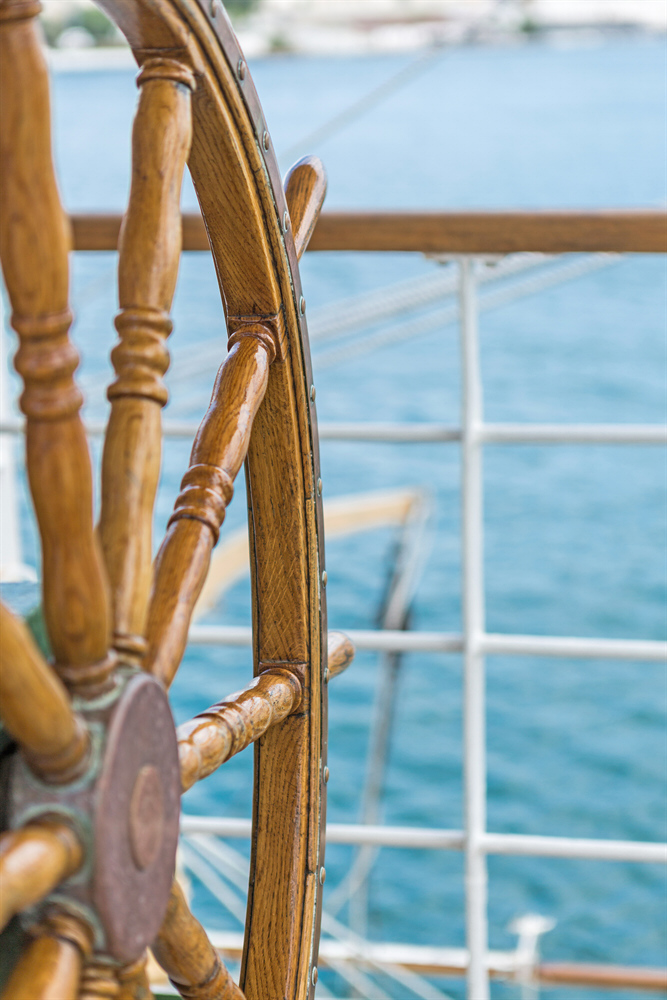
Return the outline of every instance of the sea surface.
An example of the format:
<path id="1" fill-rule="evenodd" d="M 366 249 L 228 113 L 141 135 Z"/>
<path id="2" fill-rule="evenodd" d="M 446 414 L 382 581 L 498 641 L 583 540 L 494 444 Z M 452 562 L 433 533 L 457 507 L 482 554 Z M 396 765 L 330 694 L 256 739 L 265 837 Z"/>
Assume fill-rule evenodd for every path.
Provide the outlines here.
<path id="1" fill-rule="evenodd" d="M 329 172 L 328 207 L 507 208 L 660 206 L 666 199 L 666 60 L 664 40 L 630 36 L 569 43 L 446 49 L 419 65 L 408 81 L 311 144 L 305 138 L 408 65 L 414 55 L 343 58 L 273 57 L 250 64 L 283 170 L 306 151 L 320 154 Z M 667 470 L 664 446 L 496 445 L 485 448 L 485 597 L 489 632 L 666 639 Z M 651 841 L 667 839 L 665 799 L 667 759 L 665 670 L 654 663 L 491 656 L 487 662 L 488 826 L 491 831 Z M 662 423 L 667 407 L 667 276 L 663 258 L 637 254 L 483 313 L 480 324 L 485 416 L 491 421 Z M 508 950 L 517 943 L 507 924 L 533 911 L 557 920 L 541 944 L 545 960 L 665 965 L 667 892 L 664 869 L 654 865 L 492 856 L 489 860 L 490 947 Z M 386 823 L 462 828 L 461 727 L 462 665 L 459 655 L 406 655 L 401 670 L 383 807 Z M 457 444 L 414 445 L 322 442 L 324 497 L 396 487 L 423 489 L 434 502 L 425 563 L 414 600 L 411 628 L 460 632 L 460 464 Z M 315 339 L 313 348 L 319 419 L 456 422 L 461 408 L 457 326 L 449 323 L 420 336 L 363 351 L 353 338 L 334 363 Z M 128 194 L 130 128 L 137 95 L 132 72 L 61 72 L 54 77 L 55 143 L 64 202 L 70 209 L 123 210 Z M 379 855 L 370 880 L 370 937 L 454 947 L 464 944 L 463 860 L 460 853 L 384 850 Z M 375 655 L 362 654 L 330 690 L 329 820 L 356 820 L 378 669 Z M 329 626 L 375 628 L 395 550 L 396 531 L 384 529 L 332 540 L 327 547 Z M 430 274 L 440 265 L 415 255 L 308 254 L 302 265 L 304 291 L 312 317 L 336 301 Z M 83 356 L 82 373 L 90 386 L 106 372 L 113 335 L 115 257 L 110 254 L 78 254 L 73 264 L 74 336 Z M 219 296 L 207 254 L 184 256 L 174 310 L 173 365 L 225 339 Z M 198 647 L 189 650 L 174 686 L 172 705 L 178 723 L 242 685 L 252 671 L 248 650 Z M 242 816 L 250 813 L 251 755 L 245 754 L 188 793 L 185 812 Z M 166 444 L 155 536 L 160 541 L 188 456 L 188 442 Z M 174 383 L 168 416 L 194 417 L 205 411 L 214 370 Z M 207 621 L 250 623 L 249 584 L 243 581 L 227 593 Z M 208 927 L 241 929 L 196 879 L 193 905 Z M 634 993 L 581 990 L 542 990 L 543 998 L 633 1000 Z M 327 891 L 337 885 L 351 859 L 351 848 L 328 848 Z M 24 541 L 28 562 L 38 560 L 23 484 Z M 241 482 L 224 530 L 235 530 L 245 521 Z M 104 414 L 103 397 L 91 393 L 89 416 Z M 517 987 L 498 983 L 493 997 L 518 997 Z M 345 996 L 342 981 L 324 977 L 332 995 Z M 463 997 L 463 983 L 445 983 L 449 996 Z M 195 208 L 194 192 L 186 189 L 184 207 Z M 384 981 L 389 996 L 408 996 Z"/>

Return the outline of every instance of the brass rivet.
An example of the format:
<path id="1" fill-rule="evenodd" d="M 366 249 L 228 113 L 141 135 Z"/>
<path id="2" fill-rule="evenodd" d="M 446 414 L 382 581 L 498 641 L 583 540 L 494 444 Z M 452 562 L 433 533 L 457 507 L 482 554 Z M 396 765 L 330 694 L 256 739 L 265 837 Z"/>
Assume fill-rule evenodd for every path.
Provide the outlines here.
<path id="1" fill-rule="evenodd" d="M 289 229 L 290 221 L 289 213 L 286 209 L 283 216 L 283 232 L 286 234 Z"/>
<path id="2" fill-rule="evenodd" d="M 301 296 L 299 306 L 301 315 L 304 315 L 306 310 L 306 301 L 304 296 Z"/>
<path id="3" fill-rule="evenodd" d="M 328 766 L 324 767 L 323 775 L 323 779 L 325 784 L 327 784 L 329 780 L 330 774 L 330 772 Z"/>
<path id="4" fill-rule="evenodd" d="M 312 384 L 310 390 L 310 398 L 312 402 L 314 402 L 316 398 L 316 389 L 314 385 L 315 384 Z"/>
<path id="5" fill-rule="evenodd" d="M 322 573 L 321 579 L 322 581 L 322 585 L 325 586 L 327 585 L 328 575 L 326 570 L 325 569 Z"/>
<path id="6" fill-rule="evenodd" d="M 323 487 L 322 480 L 321 478 L 318 478 L 317 483 L 317 492 L 318 496 L 321 496 Z"/>
<path id="7" fill-rule="evenodd" d="M 329 667 L 325 668 L 325 669 L 323 677 L 324 683 L 326 686 L 328 684 L 330 675 L 329 671 Z"/>
<path id="8" fill-rule="evenodd" d="M 319 876 L 319 880 L 321 885 L 325 884 L 326 876 L 326 872 L 324 867 L 322 866 L 320 869 Z"/>
<path id="9" fill-rule="evenodd" d="M 267 151 L 269 150 L 270 137 L 268 131 L 265 130 L 263 133 L 263 137 L 262 142 L 264 150 Z"/>
<path id="10" fill-rule="evenodd" d="M 239 59 L 237 66 L 237 74 L 239 79 L 242 80 L 244 79 L 246 70 L 246 65 L 243 59 Z"/>
<path id="11" fill-rule="evenodd" d="M 312 973 L 311 979 L 314 986 L 317 983 L 318 979 L 318 971 L 317 967 L 314 967 Z"/>
<path id="12" fill-rule="evenodd" d="M 217 0 L 210 0 L 210 16 L 214 18 L 217 12 Z"/>

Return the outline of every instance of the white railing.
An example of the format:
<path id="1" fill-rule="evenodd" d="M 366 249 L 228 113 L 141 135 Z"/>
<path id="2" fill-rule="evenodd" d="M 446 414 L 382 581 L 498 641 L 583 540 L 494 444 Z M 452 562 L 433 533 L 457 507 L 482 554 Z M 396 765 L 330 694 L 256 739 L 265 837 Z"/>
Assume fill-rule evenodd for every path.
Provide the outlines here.
<path id="1" fill-rule="evenodd" d="M 348 631 L 358 649 L 392 653 L 422 652 L 463 653 L 464 665 L 464 827 L 463 831 L 353 824 L 328 824 L 327 837 L 330 842 L 373 846 L 465 851 L 467 947 L 465 951 L 469 1000 L 489 1000 L 489 960 L 487 925 L 487 855 L 496 854 L 667 863 L 666 844 L 492 833 L 486 829 L 485 657 L 490 654 L 615 659 L 658 662 L 667 660 L 667 643 L 643 640 L 488 634 L 485 629 L 484 602 L 484 522 L 482 476 L 483 446 L 490 443 L 647 445 L 667 443 L 667 428 L 659 425 L 558 425 L 488 424 L 483 422 L 483 390 L 479 360 L 476 257 L 459 256 L 459 298 L 457 313 L 460 322 L 462 365 L 461 427 L 433 423 L 415 424 L 370 423 L 320 424 L 320 437 L 324 440 L 461 443 L 462 455 L 462 495 L 463 633 L 396 631 L 392 629 Z M 183 834 L 214 834 L 229 838 L 250 836 L 250 820 L 183 816 Z M 250 645 L 251 629 L 239 626 L 194 625 L 189 632 L 192 644 Z M 197 429 L 193 422 L 166 420 L 165 436 L 191 438 Z M 22 433 L 22 421 L 9 417 L 6 410 L 0 414 L 0 445 L 4 436 Z M 98 436 L 104 432 L 104 422 L 89 422 L 88 433 Z"/>
<path id="2" fill-rule="evenodd" d="M 322 440 L 410 442 L 460 442 L 462 450 L 462 492 L 463 634 L 390 630 L 347 630 L 358 649 L 388 652 L 423 652 L 464 653 L 464 829 L 460 831 L 363 825 L 328 824 L 327 840 L 339 843 L 465 851 L 465 860 L 468 1000 L 489 1000 L 489 961 L 487 917 L 487 855 L 496 854 L 667 863 L 667 844 L 493 833 L 486 830 L 485 656 L 491 654 L 614 659 L 661 662 L 667 661 L 667 643 L 659 641 L 488 634 L 485 629 L 484 604 L 484 578 L 483 445 L 491 443 L 667 444 L 667 428 L 659 425 L 554 425 L 484 424 L 483 419 L 483 391 L 479 359 L 477 294 L 474 256 L 459 257 L 459 308 L 462 362 L 462 408 L 460 428 L 437 424 L 409 425 L 356 423 L 319 426 Z M 250 644 L 251 629 L 225 626 L 194 626 L 189 634 L 192 643 Z M 227 836 L 249 836 L 249 821 L 183 817 L 183 832 L 215 833 Z"/>

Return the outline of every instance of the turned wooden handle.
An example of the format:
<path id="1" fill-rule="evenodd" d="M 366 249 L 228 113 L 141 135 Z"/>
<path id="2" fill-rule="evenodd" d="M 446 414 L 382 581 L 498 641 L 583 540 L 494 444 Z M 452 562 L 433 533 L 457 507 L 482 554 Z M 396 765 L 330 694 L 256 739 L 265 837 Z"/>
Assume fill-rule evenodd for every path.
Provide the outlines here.
<path id="1" fill-rule="evenodd" d="M 200 1000 L 245 1000 L 243 993 L 234 983 L 202 926 L 191 913 L 178 883 L 174 882 L 163 924 L 152 946 L 153 955 L 182 995 Z"/>
<path id="2" fill-rule="evenodd" d="M 0 716 L 9 733 L 19 742 L 32 768 L 43 778 L 56 782 L 67 782 L 77 776 L 86 765 L 89 742 L 88 733 L 81 719 L 73 710 L 65 688 L 42 656 L 26 627 L 5 605 L 0 604 Z"/>
<path id="3" fill-rule="evenodd" d="M 117 1000 L 153 1000 L 147 969 L 147 956 L 145 953 L 139 960 L 118 970 L 118 977 L 120 988 Z"/>
<path id="4" fill-rule="evenodd" d="M 46 819 L 31 823 L 20 829 L 8 831 L 0 836 L 0 931 L 4 928 L 11 917 L 44 898 L 60 883 L 78 870 L 83 860 L 83 848 L 72 829 L 60 821 Z"/>
<path id="5" fill-rule="evenodd" d="M 151 578 L 153 509 L 160 468 L 161 446 L 161 407 L 167 402 L 167 391 L 162 378 L 170 363 L 165 341 L 172 329 L 169 313 L 176 284 L 181 248 L 180 198 L 183 174 L 192 138 L 191 92 L 194 88 L 193 72 L 174 59 L 153 58 L 144 63 L 138 81 L 141 91 L 133 128 L 132 177 L 129 204 L 120 235 L 119 256 L 119 300 L 121 311 L 115 321 L 120 340 L 111 355 L 117 377 L 107 392 L 112 405 L 103 454 L 100 535 L 111 588 L 115 648 L 126 657 L 136 661 L 145 650 L 143 637 Z"/>
<path id="6" fill-rule="evenodd" d="M 209 775 L 228 759 L 258 739 L 272 726 L 280 722 L 298 708 L 302 695 L 302 685 L 297 673 L 284 667 L 275 666 L 269 668 L 253 679 L 245 689 L 230 696 L 178 727 L 177 733 L 179 748 L 182 788 L 184 792 L 196 782 Z"/>
<path id="7" fill-rule="evenodd" d="M 48 914 L 45 920 L 32 931 L 34 938 L 22 954 L 5 986 L 1 1000 L 78 1000 L 80 980 L 84 959 L 92 953 L 93 934 L 89 926 L 74 916 L 56 911 Z"/>
<path id="8" fill-rule="evenodd" d="M 91 695 L 105 686 L 113 665 L 106 660 L 110 633 L 107 587 L 100 553 L 94 536 L 90 458 L 79 410 L 83 399 L 72 377 L 79 359 L 68 335 L 72 317 L 68 304 L 68 252 L 70 248 L 70 227 L 61 206 L 52 165 L 48 78 L 33 19 L 25 15 L 38 11 L 20 4 L 5 4 L 0 35 L 0 91 L 3 97 L 0 124 L 0 258 L 12 310 L 12 323 L 21 343 L 14 362 L 25 383 L 20 405 L 26 416 L 27 472 L 41 536 L 45 620 L 58 669 L 69 684 Z"/>
<path id="9" fill-rule="evenodd" d="M 315 156 L 307 156 L 298 161 L 289 171 L 285 177 L 284 188 L 290 216 L 297 258 L 301 258 L 309 243 L 319 217 L 326 193 L 327 185 L 326 172 L 321 160 Z"/>
<path id="10" fill-rule="evenodd" d="M 166 535 L 156 559 L 146 634 L 148 646 L 144 667 L 169 686 L 178 668 L 185 648 L 191 616 L 209 567 L 211 551 L 217 540 L 226 509 L 233 495 L 233 484 L 246 456 L 254 418 L 266 391 L 269 366 L 275 355 L 272 336 L 259 325 L 239 331 L 233 336 L 231 351 L 218 372 L 210 405 L 193 444 L 189 469 L 183 480 Z"/>
<path id="11" fill-rule="evenodd" d="M 344 633 L 333 631 L 328 632 L 328 652 L 327 663 L 330 679 L 345 671 L 354 658 L 356 650 L 351 640 Z"/>
<path id="12" fill-rule="evenodd" d="M 118 1000 L 121 991 L 118 968 L 110 963 L 95 961 L 94 959 L 85 963 L 81 976 L 77 1000 Z"/>

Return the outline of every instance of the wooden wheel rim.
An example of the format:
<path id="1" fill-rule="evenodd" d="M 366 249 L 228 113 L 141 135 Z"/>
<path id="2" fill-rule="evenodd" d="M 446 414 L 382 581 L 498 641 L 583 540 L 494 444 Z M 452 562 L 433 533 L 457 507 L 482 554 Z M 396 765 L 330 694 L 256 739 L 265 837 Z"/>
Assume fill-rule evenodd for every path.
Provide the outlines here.
<path id="1" fill-rule="evenodd" d="M 300 677 L 302 694 L 298 710 L 267 733 L 256 743 L 251 870 L 241 985 L 249 1000 L 308 997 L 314 987 L 319 928 L 324 818 L 323 772 L 326 760 L 324 605 L 322 590 L 324 561 L 317 441 L 311 371 L 296 254 L 287 206 L 268 132 L 251 78 L 222 6 L 205 0 L 98 0 L 129 41 L 139 65 L 151 61 L 150 73 L 158 73 L 160 61 L 184 66 L 184 85 L 196 84 L 192 98 L 193 137 L 189 162 L 218 274 L 229 334 L 257 326 L 270 331 L 276 350 L 263 403 L 257 414 L 247 457 L 255 674 L 282 668 Z M 36 4 L 30 3 L 25 16 L 33 16 Z"/>

